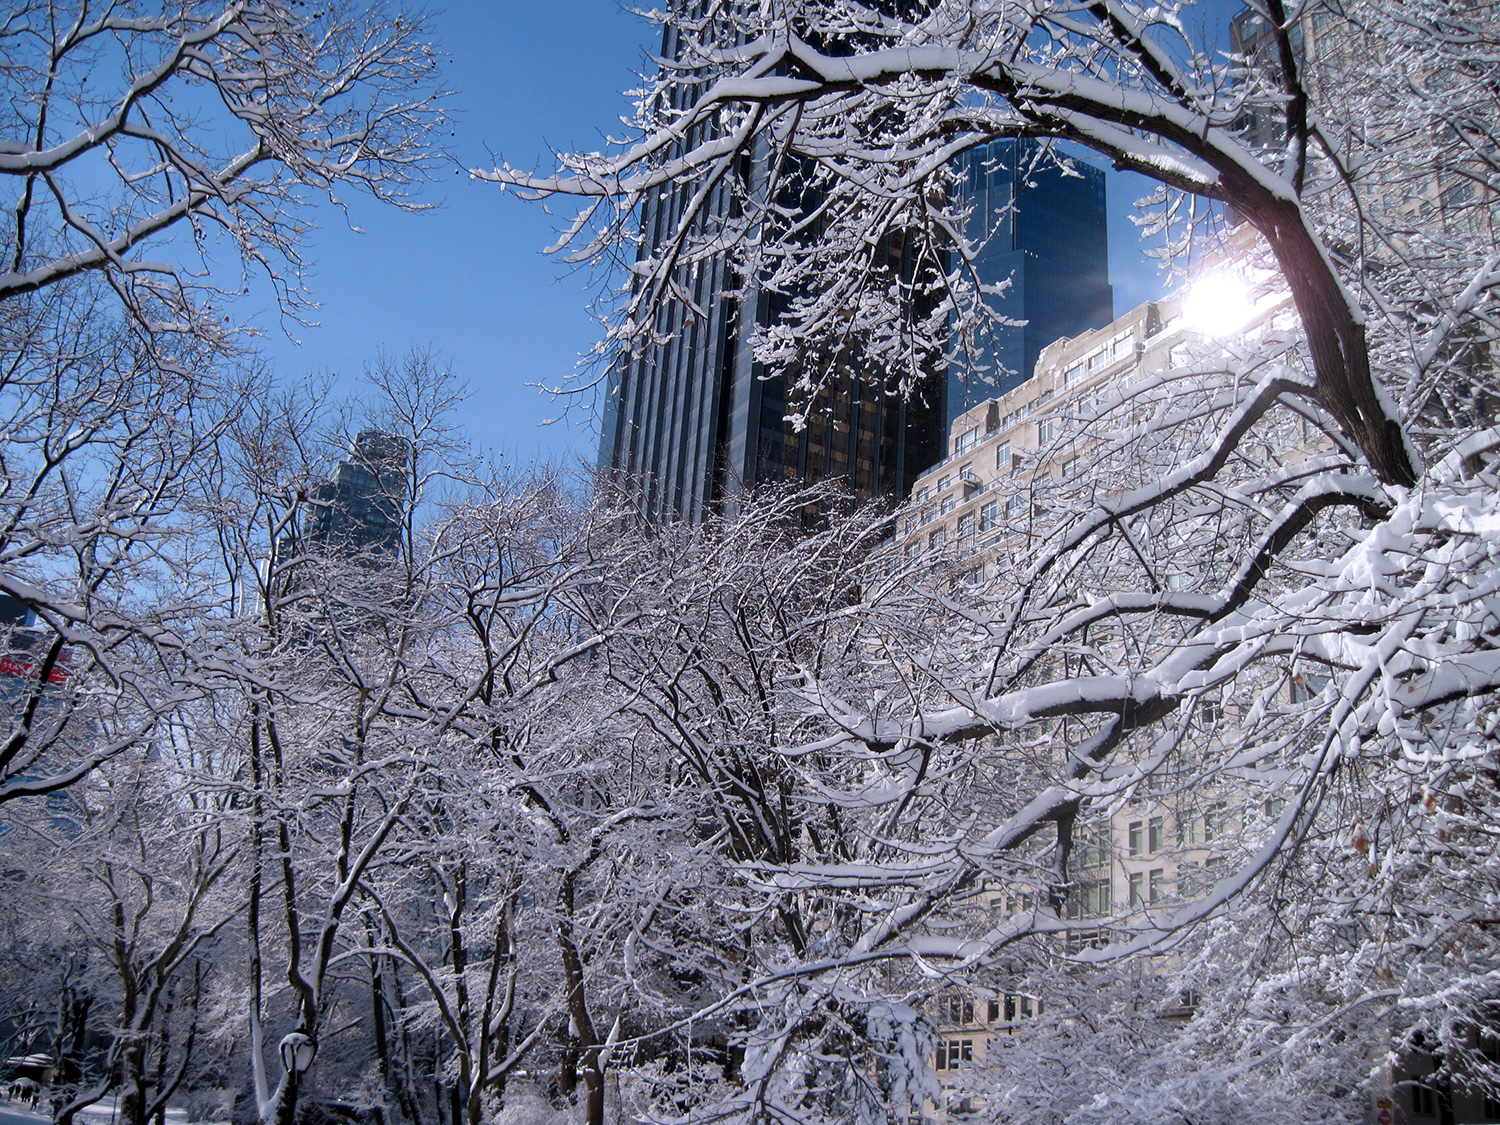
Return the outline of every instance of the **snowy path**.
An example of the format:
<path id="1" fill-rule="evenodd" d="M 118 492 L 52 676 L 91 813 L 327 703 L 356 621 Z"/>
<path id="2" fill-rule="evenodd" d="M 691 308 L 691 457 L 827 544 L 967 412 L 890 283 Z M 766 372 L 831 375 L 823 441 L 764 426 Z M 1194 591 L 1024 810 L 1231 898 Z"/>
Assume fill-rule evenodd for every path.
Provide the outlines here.
<path id="1" fill-rule="evenodd" d="M 0 1103 L 0 1125 L 51 1125 L 50 1114 L 31 1110 L 17 1103 Z M 78 1114 L 80 1125 L 108 1125 L 115 1120 L 116 1111 L 113 1099 L 109 1098 L 85 1108 Z M 186 1112 L 182 1109 L 169 1107 L 166 1112 L 166 1125 L 186 1125 Z"/>
<path id="2" fill-rule="evenodd" d="M 0 1108 L 0 1125 L 35 1125 L 39 1122 L 50 1123 L 50 1116 L 46 1114 L 32 1111 L 15 1104 L 2 1104 Z"/>

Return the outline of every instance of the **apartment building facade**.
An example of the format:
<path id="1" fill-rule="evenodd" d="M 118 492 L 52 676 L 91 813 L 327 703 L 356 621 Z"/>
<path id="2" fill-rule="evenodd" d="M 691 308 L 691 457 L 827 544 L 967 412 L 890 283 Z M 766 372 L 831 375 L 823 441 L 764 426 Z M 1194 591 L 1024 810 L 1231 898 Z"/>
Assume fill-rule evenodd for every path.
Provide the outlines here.
<path id="1" fill-rule="evenodd" d="M 1099 329 L 1055 341 L 1042 351 L 1032 379 L 957 416 L 951 428 L 945 458 L 917 480 L 910 500 L 898 517 L 893 551 L 905 565 L 920 567 L 958 589 L 989 590 L 1028 559 L 1031 538 L 1052 529 L 1049 500 L 1079 474 L 1094 438 L 1082 426 L 1117 404 L 1130 387 L 1179 365 L 1206 340 L 1186 315 L 1189 302 L 1180 296 L 1141 305 Z M 1075 841 L 1066 919 L 1073 924 L 1060 940 L 1068 953 L 1109 943 L 1109 920 L 1171 910 L 1206 893 L 1226 874 L 1247 839 L 1260 838 L 1284 809 L 1285 795 L 1236 783 L 1182 792 L 1168 778 L 1148 775 L 1114 812 Z M 946 989 L 933 998 L 928 1013 L 939 1032 L 934 1066 L 946 1095 L 924 1109 L 935 1120 L 953 1120 L 984 1109 L 965 1072 L 985 1063 L 998 1039 L 1025 1034 L 1028 1022 L 1046 1012 L 1046 995 L 1030 995 L 997 976 L 989 989 Z M 1219 700 L 1205 697 L 1195 705 L 1192 737 L 1214 746 L 1233 743 L 1237 716 Z M 1033 890 L 994 886 L 982 893 L 989 909 L 1002 918 L 1032 909 Z M 1241 331 L 1258 331 L 1288 305 L 1285 294 L 1263 293 Z M 1174 996 L 1154 1015 L 1168 1022 L 1192 1017 L 1196 997 Z M 1301 460 L 1322 446 L 1317 434 L 1303 429 L 1300 446 L 1278 450 L 1287 461 Z M 1244 247 L 1234 247 L 1216 264 L 1231 267 Z M 1167 576 L 1168 585 L 1191 581 L 1191 575 Z"/>
<path id="2" fill-rule="evenodd" d="M 1043 348 L 1032 379 L 957 416 L 950 430 L 945 458 L 920 477 L 898 519 L 892 551 L 904 565 L 920 567 L 958 591 L 992 589 L 1028 558 L 1028 538 L 1049 530 L 1048 491 L 1066 488 L 1095 437 L 1080 434 L 1080 426 L 1118 402 L 1120 393 L 1177 365 L 1204 340 L 1185 314 L 1185 300 L 1177 298 L 1140 305 L 1104 327 Z M 1075 841 L 1063 944 L 1068 953 L 1109 942 L 1109 920 L 1169 912 L 1209 892 L 1283 813 L 1287 794 L 1239 779 L 1184 791 L 1168 777 L 1143 778 L 1113 812 Z M 952 1122 L 986 1110 L 969 1073 L 986 1064 L 1000 1039 L 1026 1034 L 1027 1023 L 1046 1012 L 1047 996 L 1027 994 L 1001 973 L 980 985 L 939 990 L 927 1007 L 939 1035 L 933 1064 L 945 1095 L 923 1107 L 923 1119 Z M 1377 1077 L 1367 1116 L 1372 1125 L 1438 1125 L 1500 1121 L 1500 1092 L 1443 1076 L 1438 1045 L 1415 1042 L 1381 1066 L 1372 1058 Z M 1191 736 L 1208 746 L 1233 746 L 1239 738 L 1236 708 L 1207 696 L 1196 703 Z M 988 908 L 1001 917 L 1032 909 L 1032 890 L 992 885 L 981 894 Z M 1319 431 L 1305 426 L 1276 455 L 1293 464 L 1329 448 Z M 1171 997 L 1154 1015 L 1169 1022 L 1193 1018 L 1196 996 Z M 1500 1035 L 1472 1027 L 1470 1048 L 1500 1062 Z M 1258 308 L 1247 330 L 1271 323 L 1288 302 L 1273 293 Z M 1316 677 L 1305 672 L 1290 678 L 1291 702 L 1321 690 Z M 1168 586 L 1193 581 L 1192 575 L 1168 575 Z"/>
<path id="3" fill-rule="evenodd" d="M 952 570 L 960 582 L 981 583 L 1019 549 L 1033 508 L 1031 493 L 1078 470 L 1078 461 L 1067 436 L 1078 423 L 1091 416 L 1120 379 L 1169 365 L 1174 346 L 1184 341 L 1179 300 L 1144 303 L 1101 328 L 1059 340 L 1043 349 L 1031 379 L 958 415 L 950 427 L 945 457 L 918 477 L 897 527 L 896 549 L 908 559 Z"/>

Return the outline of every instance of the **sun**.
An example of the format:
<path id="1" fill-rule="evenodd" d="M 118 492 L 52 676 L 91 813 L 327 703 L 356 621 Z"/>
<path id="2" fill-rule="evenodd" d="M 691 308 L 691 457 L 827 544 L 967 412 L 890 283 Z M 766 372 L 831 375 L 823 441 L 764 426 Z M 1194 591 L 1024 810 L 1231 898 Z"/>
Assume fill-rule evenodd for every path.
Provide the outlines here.
<path id="1" fill-rule="evenodd" d="M 1183 319 L 1187 327 L 1208 336 L 1219 337 L 1231 336 L 1243 329 L 1258 311 L 1249 284 L 1236 274 L 1216 273 L 1200 277 L 1191 287 L 1184 298 Z"/>

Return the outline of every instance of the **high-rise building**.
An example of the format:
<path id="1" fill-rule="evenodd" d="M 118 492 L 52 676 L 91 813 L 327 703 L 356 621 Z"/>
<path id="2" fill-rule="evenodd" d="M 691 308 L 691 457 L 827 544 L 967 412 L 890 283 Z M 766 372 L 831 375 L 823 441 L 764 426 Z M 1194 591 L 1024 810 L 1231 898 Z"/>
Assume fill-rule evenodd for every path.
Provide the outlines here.
<path id="1" fill-rule="evenodd" d="M 313 485 L 308 494 L 313 510 L 307 532 L 312 543 L 348 551 L 374 550 L 393 551 L 399 548 L 406 491 L 405 464 L 411 448 L 403 437 L 375 430 L 364 430 L 356 436 L 348 459 L 339 461 L 330 479 Z"/>
<path id="2" fill-rule="evenodd" d="M 741 489 L 776 483 L 844 482 L 856 500 L 905 496 L 918 475 L 945 455 L 948 424 L 972 395 L 988 399 L 996 390 L 937 372 L 905 398 L 861 364 L 857 342 L 832 364 L 836 372 L 814 401 L 800 430 L 789 421 L 788 382 L 756 362 L 749 342 L 756 330 L 782 317 L 786 298 L 743 284 L 729 261 L 722 257 L 683 270 L 678 280 L 683 297 L 665 302 L 654 314 L 654 343 L 618 358 L 608 381 L 598 468 L 626 487 L 644 520 L 699 519 Z M 1034 144 L 1002 141 L 970 154 L 959 169 L 959 188 L 972 196 L 974 233 L 994 233 L 977 266 L 983 284 L 1012 283 L 995 307 L 1027 325 L 1001 331 L 999 362 L 1011 372 L 1006 388 L 1029 377 L 1044 343 L 1109 322 L 1113 312 L 1108 278 L 1103 173 L 1083 165 L 1076 176 L 1031 164 Z M 640 220 L 648 251 L 674 231 L 690 189 L 668 188 L 643 201 Z M 898 235 L 882 244 L 883 266 L 909 278 L 913 266 Z M 720 215 L 736 205 L 728 185 L 720 185 L 711 206 Z M 674 55 L 673 29 L 668 29 L 663 55 Z M 744 172 L 752 181 L 761 173 L 751 166 Z"/>
<path id="3" fill-rule="evenodd" d="M 837 372 L 816 399 L 801 430 L 790 423 L 787 378 L 768 374 L 753 356 L 750 339 L 758 327 L 777 321 L 785 309 L 785 297 L 756 289 L 741 298 L 725 294 L 740 287 L 729 263 L 720 257 L 692 272 L 687 288 L 690 303 L 673 299 L 655 312 L 659 343 L 618 359 L 609 381 L 598 467 L 630 490 L 642 517 L 648 520 L 702 519 L 713 507 L 742 489 L 779 482 L 812 483 L 835 478 L 844 482 L 856 499 L 904 495 L 919 472 L 942 455 L 945 430 L 945 387 L 936 375 L 911 398 L 904 398 L 861 370 L 857 353 L 841 358 Z M 643 204 L 642 225 L 657 236 L 681 201 L 670 190 Z M 892 240 L 882 250 L 892 271 L 905 269 L 901 245 Z"/>
<path id="4" fill-rule="evenodd" d="M 1099 328 L 1113 320 L 1113 291 L 1108 279 L 1107 218 L 1104 172 L 1080 160 L 1067 174 L 1054 165 L 1038 161 L 1037 142 L 1004 140 L 970 151 L 960 160 L 958 189 L 970 208 L 968 238 L 985 246 L 974 263 L 979 281 L 987 287 L 1011 282 L 1004 294 L 990 298 L 991 306 L 1007 318 L 1026 323 L 997 330 L 991 362 L 998 367 L 987 383 L 961 370 L 950 371 L 945 416 L 947 424 L 979 403 L 1017 387 L 1032 377 L 1042 349 L 1056 340 Z"/>

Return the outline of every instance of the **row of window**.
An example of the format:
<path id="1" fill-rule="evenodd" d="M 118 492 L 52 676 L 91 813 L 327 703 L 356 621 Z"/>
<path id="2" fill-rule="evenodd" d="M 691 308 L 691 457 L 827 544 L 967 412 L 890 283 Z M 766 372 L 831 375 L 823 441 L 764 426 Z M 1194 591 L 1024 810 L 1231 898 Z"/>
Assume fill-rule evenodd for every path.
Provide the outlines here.
<path id="1" fill-rule="evenodd" d="M 1027 418 L 1052 398 L 1052 391 L 1045 391 L 1029 402 L 1018 407 L 1002 418 L 998 429 L 1005 430 Z"/>
<path id="2" fill-rule="evenodd" d="M 971 428 L 954 438 L 951 459 L 966 456 L 990 434 L 1008 429 L 1025 420 L 1053 398 L 1053 391 L 1046 391 L 1005 415 L 994 429 L 982 433 L 978 427 Z M 1064 372 L 1065 385 L 1070 386 L 1116 360 L 1134 354 L 1134 332 L 1128 331 L 1116 337 Z M 1068 419 L 1049 417 L 1037 422 L 1037 443 L 1040 448 L 1050 444 L 1062 433 L 1072 428 Z M 1109 395 L 1102 390 L 1098 394 L 1080 397 L 1073 405 L 1080 417 L 1090 417 L 1102 407 Z M 1015 463 L 1011 443 L 1008 439 L 996 445 L 995 468 L 1006 473 L 1012 472 Z M 940 493 L 953 484 L 953 476 L 943 476 L 933 489 L 921 488 L 913 499 L 920 505 L 934 492 Z M 957 472 L 960 479 L 973 479 L 972 467 L 966 464 Z M 1078 463 L 1075 458 L 1069 463 L 1075 470 Z"/>
<path id="3" fill-rule="evenodd" d="M 1000 529 L 1002 525 L 999 501 L 990 501 L 977 512 L 968 512 L 961 516 L 952 529 L 952 540 L 961 542 L 977 535 Z M 1025 512 L 1025 497 L 1015 494 L 1006 500 L 1005 507 L 1005 519 L 1009 522 L 1015 522 Z M 945 526 L 936 529 L 929 534 L 926 549 L 935 552 L 946 546 L 950 540 L 949 528 Z M 906 551 L 908 559 L 914 561 L 922 554 L 923 546 L 918 542 L 907 544 Z M 914 525 L 908 524 L 908 531 L 912 530 Z M 921 523 L 929 522 L 925 517 Z"/>
<path id="4" fill-rule="evenodd" d="M 1045 1004 L 1039 999 L 1027 994 L 1008 994 L 985 1001 L 988 1017 L 985 1022 L 989 1024 L 1003 1023 L 1009 1024 L 1042 1016 Z M 973 1038 L 940 1038 L 937 1048 L 936 1070 L 957 1069 L 961 1064 L 973 1061 Z M 973 999 L 953 997 L 944 1000 L 939 1016 L 940 1021 L 952 1025 L 969 1026 L 974 1024 Z M 948 1017 L 949 1004 L 967 1005 L 967 1011 L 963 1018 Z"/>
<path id="5" fill-rule="evenodd" d="M 1134 334 L 1131 329 L 1117 335 L 1070 367 L 1064 372 L 1064 385 L 1070 387 L 1086 378 L 1091 376 L 1115 361 L 1135 354 Z"/>
<path id="6" fill-rule="evenodd" d="M 1068 917 L 1080 920 L 1106 919 L 1114 914 L 1115 906 L 1111 879 L 1103 878 L 1074 883 L 1068 895 Z M 1193 899 L 1207 892 L 1222 876 L 1225 863 L 1224 856 L 1208 857 L 1203 863 L 1184 861 L 1178 865 L 1175 892 L 1179 899 Z M 1162 903 L 1172 894 L 1173 886 L 1164 867 L 1128 873 L 1128 908 L 1133 909 Z M 1008 917 L 1031 908 L 1033 898 L 1028 894 L 1015 894 L 995 901 L 996 912 Z"/>
<path id="7" fill-rule="evenodd" d="M 1201 820 L 1196 816 L 1181 818 L 1178 823 L 1178 846 L 1193 847 L 1211 842 L 1224 834 L 1227 827 L 1227 809 L 1223 803 L 1216 803 L 1208 808 Z M 1165 850 L 1168 845 L 1164 817 L 1156 816 L 1142 821 L 1129 822 L 1127 833 L 1128 854 L 1133 857 L 1154 854 Z"/>
<path id="8" fill-rule="evenodd" d="M 1070 892 L 1068 903 L 1069 917 L 1080 920 L 1103 919 L 1111 917 L 1115 911 L 1110 879 L 1077 883 Z M 1171 884 L 1164 867 L 1132 872 L 1128 876 L 1129 908 L 1134 909 L 1163 903 L 1171 893 Z M 1186 862 L 1179 865 L 1176 883 L 1176 895 L 1183 899 L 1195 898 L 1207 891 L 1219 879 L 1224 861 L 1222 857 L 1211 857 L 1202 865 Z"/>
<path id="9" fill-rule="evenodd" d="M 979 483 L 970 463 L 959 468 L 956 475 L 946 475 L 939 478 L 934 486 L 921 488 L 913 495 L 913 503 L 924 506 L 930 497 L 937 495 L 941 497 L 936 506 L 922 507 L 917 514 L 908 520 L 906 527 L 908 533 L 952 512 L 961 499 L 957 494 L 941 495 L 957 482 Z M 996 445 L 995 466 L 998 471 L 1008 474 L 1014 470 L 1015 462 L 1011 442 L 1007 440 Z M 1038 422 L 1038 445 L 1051 444 L 1057 433 L 1057 419 L 1049 418 Z M 1063 464 L 1063 478 L 1070 478 L 1076 475 L 1080 464 L 1080 458 L 1072 457 Z M 1018 497 L 1012 497 L 1008 502 L 1010 510 L 1019 512 L 1022 502 Z M 959 457 L 966 449 L 954 454 Z M 978 434 L 976 429 L 969 434 Z"/>

